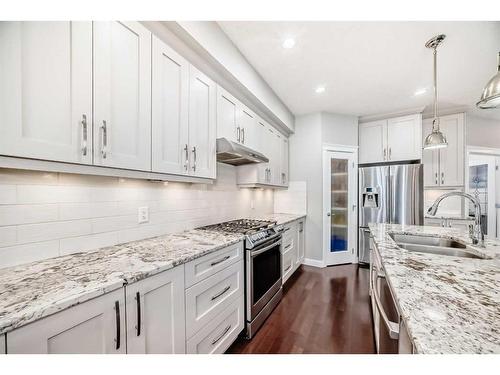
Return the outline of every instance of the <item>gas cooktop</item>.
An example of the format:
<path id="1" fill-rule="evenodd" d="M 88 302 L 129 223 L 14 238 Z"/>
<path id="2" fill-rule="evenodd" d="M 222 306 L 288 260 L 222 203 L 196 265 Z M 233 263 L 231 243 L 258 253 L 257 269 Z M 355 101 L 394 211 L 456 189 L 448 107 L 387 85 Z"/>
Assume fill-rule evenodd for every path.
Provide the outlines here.
<path id="1" fill-rule="evenodd" d="M 260 231 L 264 229 L 269 228 L 275 225 L 277 223 L 274 221 L 259 220 L 249 219 L 237 219 L 239 220 L 234 220 L 211 225 L 206 226 L 198 228 L 199 229 L 220 231 L 234 233 L 239 233 L 247 235 L 253 233 Z"/>

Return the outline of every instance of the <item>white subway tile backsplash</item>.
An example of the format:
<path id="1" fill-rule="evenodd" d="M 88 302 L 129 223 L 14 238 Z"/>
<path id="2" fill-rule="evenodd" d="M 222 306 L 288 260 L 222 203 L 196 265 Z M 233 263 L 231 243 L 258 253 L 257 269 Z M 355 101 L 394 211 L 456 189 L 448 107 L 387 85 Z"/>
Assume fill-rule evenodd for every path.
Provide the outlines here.
<path id="1" fill-rule="evenodd" d="M 9 170 L 0 170 L 0 268 L 55 256 L 96 249 L 102 247 L 180 231 L 227 220 L 273 212 L 273 191 L 239 189 L 236 185 L 236 172 L 233 166 L 218 164 L 218 179 L 213 185 L 201 184 L 171 183 L 167 184 L 149 181 L 106 177 Z M 138 224 L 138 207 L 149 206 L 149 223 Z M 249 206 L 254 199 L 254 210 Z"/>
<path id="2" fill-rule="evenodd" d="M 16 185 L 0 185 L 0 204 L 13 204 L 17 203 L 17 192 Z"/>
<path id="3" fill-rule="evenodd" d="M 21 245 L 0 248 L 0 268 L 8 267 L 54 257 L 59 256 L 59 241 L 53 241 L 39 242 Z"/>
<path id="4" fill-rule="evenodd" d="M 39 205 L 0 205 L 0 226 L 11 225 L 37 223 L 56 221 L 59 219 L 58 208 L 58 204 L 41 204 Z"/>
<path id="5" fill-rule="evenodd" d="M 74 220 L 72 221 L 66 221 L 46 223 L 21 225 L 18 226 L 18 234 L 17 241 L 19 244 L 32 242 L 43 241 L 62 238 L 80 236 L 92 233 L 92 229 L 91 220 Z"/>

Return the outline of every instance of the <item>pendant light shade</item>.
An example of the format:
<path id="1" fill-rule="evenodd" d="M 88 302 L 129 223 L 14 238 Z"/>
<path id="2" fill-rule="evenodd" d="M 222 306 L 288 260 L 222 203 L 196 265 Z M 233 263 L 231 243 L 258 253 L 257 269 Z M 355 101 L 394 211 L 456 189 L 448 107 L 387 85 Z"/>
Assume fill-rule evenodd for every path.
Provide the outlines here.
<path id="1" fill-rule="evenodd" d="M 433 76 L 434 80 L 433 81 L 434 85 L 433 89 L 434 93 L 434 117 L 433 122 L 432 131 L 425 139 L 423 149 L 435 149 L 447 147 L 448 145 L 446 138 L 439 128 L 438 106 L 437 93 L 437 48 L 442 42 L 445 38 L 445 34 L 440 34 L 430 39 L 425 45 L 428 49 L 429 48 L 433 49 L 433 70 L 434 74 Z"/>
<path id="2" fill-rule="evenodd" d="M 434 123 L 435 119 L 433 122 L 433 128 L 432 132 L 428 135 L 427 136 L 424 142 L 424 148 L 427 149 L 435 149 L 447 147 L 448 145 L 446 138 L 443 133 L 439 130 L 439 126 L 436 127 Z"/>
<path id="3" fill-rule="evenodd" d="M 475 105 L 479 108 L 484 109 L 496 108 L 500 106 L 500 51 L 498 54 L 498 71 L 496 75 L 491 78 L 489 82 L 488 82 L 483 90 L 480 101 Z"/>

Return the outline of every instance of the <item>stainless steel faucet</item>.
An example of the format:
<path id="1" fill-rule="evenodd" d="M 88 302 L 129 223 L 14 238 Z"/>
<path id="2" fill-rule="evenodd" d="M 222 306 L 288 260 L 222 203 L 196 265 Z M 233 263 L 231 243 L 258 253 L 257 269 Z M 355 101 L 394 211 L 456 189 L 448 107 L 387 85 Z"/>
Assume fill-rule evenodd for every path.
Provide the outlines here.
<path id="1" fill-rule="evenodd" d="M 474 228 L 470 233 L 470 237 L 473 244 L 479 244 L 484 247 L 484 234 L 482 230 L 481 221 L 481 208 L 479 200 L 475 197 L 470 194 L 456 191 L 444 194 L 437 198 L 435 202 L 431 205 L 427 211 L 428 214 L 435 216 L 440 203 L 445 199 L 451 196 L 458 196 L 463 197 L 469 199 L 473 203 L 475 210 L 475 217 Z"/>

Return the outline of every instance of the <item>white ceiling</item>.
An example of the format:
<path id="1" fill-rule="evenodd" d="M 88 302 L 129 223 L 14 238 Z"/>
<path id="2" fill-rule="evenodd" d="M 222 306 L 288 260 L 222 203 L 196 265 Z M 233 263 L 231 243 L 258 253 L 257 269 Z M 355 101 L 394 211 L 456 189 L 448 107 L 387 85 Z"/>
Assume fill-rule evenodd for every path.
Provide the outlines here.
<path id="1" fill-rule="evenodd" d="M 425 42 L 433 36 L 440 33 L 446 34 L 446 39 L 438 49 L 438 81 L 439 101 L 442 109 L 465 106 L 480 116 L 500 118 L 500 109 L 489 110 L 476 110 L 475 105 L 485 84 L 496 72 L 497 54 L 500 50 L 500 22 L 288 22 L 232 21 L 218 23 L 224 31 L 292 112 L 296 115 L 320 111 L 366 116 L 393 112 L 423 106 L 430 111 L 432 99 L 432 51 L 424 47 Z M 296 38 L 295 48 L 284 49 L 281 42 L 288 37 Z M 319 85 L 326 85 L 326 92 L 316 95 L 315 88 Z M 415 90 L 426 87 L 427 93 L 420 96 L 413 96 Z"/>

